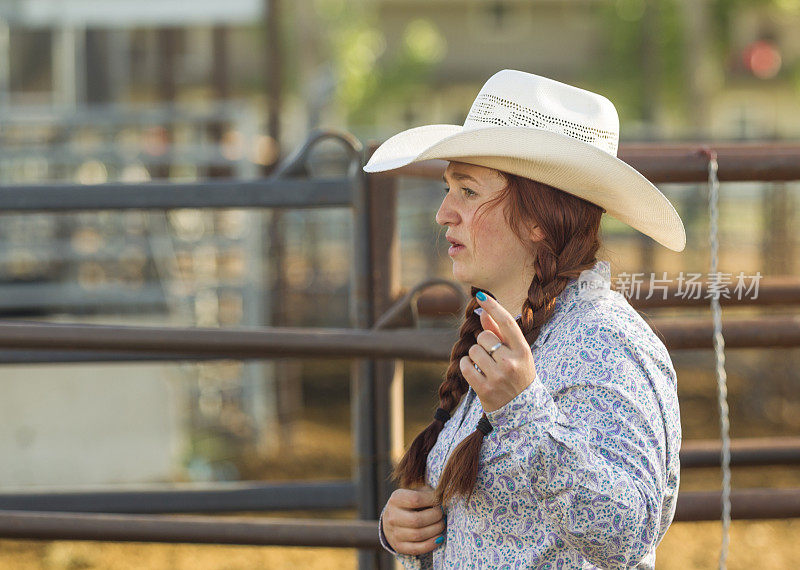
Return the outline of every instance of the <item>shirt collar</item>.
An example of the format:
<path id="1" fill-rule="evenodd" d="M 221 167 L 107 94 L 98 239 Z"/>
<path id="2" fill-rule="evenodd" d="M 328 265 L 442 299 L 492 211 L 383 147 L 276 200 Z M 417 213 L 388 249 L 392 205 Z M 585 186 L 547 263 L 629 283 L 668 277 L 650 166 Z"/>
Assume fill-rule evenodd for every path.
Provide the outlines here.
<path id="1" fill-rule="evenodd" d="M 578 300 L 584 298 L 589 298 L 604 294 L 611 287 L 610 262 L 603 260 L 598 260 L 591 269 L 584 270 L 577 278 L 570 280 L 565 288 L 556 299 L 555 306 L 552 316 L 543 326 L 536 340 L 532 346 L 535 348 L 541 345 L 555 326 Z"/>

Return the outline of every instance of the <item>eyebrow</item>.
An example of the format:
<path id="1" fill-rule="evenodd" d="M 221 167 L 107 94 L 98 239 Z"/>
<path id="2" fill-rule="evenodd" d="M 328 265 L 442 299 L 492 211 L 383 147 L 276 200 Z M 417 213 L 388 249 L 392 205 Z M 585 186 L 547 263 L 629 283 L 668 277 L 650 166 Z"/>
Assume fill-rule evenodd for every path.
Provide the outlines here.
<path id="1" fill-rule="evenodd" d="M 457 180 L 469 180 L 475 183 L 480 185 L 480 182 L 471 176 L 465 173 L 457 172 L 453 172 L 451 176 Z M 446 183 L 447 181 L 444 173 L 441 180 Z"/>

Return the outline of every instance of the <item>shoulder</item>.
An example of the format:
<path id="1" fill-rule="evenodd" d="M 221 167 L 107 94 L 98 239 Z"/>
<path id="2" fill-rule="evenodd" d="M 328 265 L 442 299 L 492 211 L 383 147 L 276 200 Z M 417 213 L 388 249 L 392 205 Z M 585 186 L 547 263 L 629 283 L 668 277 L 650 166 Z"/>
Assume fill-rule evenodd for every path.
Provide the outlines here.
<path id="1" fill-rule="evenodd" d="M 631 346 L 642 342 L 651 343 L 660 341 L 644 319 L 636 312 L 622 295 L 612 289 L 593 294 L 579 293 L 572 298 L 570 303 L 550 329 L 546 344 L 562 350 L 574 349 L 582 343 L 592 343 L 622 346 Z"/>
<path id="2" fill-rule="evenodd" d="M 610 264 L 606 261 L 598 261 L 593 268 L 583 271 L 578 278 L 570 282 L 556 300 L 556 307 L 552 317 L 543 329 L 542 340 L 537 344 L 551 344 L 565 349 L 574 348 L 577 341 L 596 337 L 598 341 L 621 344 L 640 342 L 662 344 L 650 327 L 632 307 L 624 296 L 611 287 Z"/>
<path id="3" fill-rule="evenodd" d="M 588 376 L 607 377 L 613 375 L 618 378 L 638 376 L 642 374 L 661 376 L 670 384 L 675 382 L 675 374 L 669 354 L 664 344 L 647 323 L 620 293 L 612 290 L 605 290 L 597 294 L 579 294 L 575 296 L 558 321 L 554 324 L 546 341 L 540 349 L 542 363 L 564 381 L 570 378 L 577 380 Z"/>

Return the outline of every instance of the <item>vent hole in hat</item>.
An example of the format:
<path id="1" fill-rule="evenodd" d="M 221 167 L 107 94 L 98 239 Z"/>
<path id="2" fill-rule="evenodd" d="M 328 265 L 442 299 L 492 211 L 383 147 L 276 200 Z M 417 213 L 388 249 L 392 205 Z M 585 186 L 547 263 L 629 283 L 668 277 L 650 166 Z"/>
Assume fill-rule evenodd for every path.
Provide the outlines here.
<path id="1" fill-rule="evenodd" d="M 540 128 L 566 135 L 599 148 L 613 155 L 617 153 L 615 133 L 579 124 L 542 113 L 534 109 L 522 106 L 512 101 L 489 94 L 481 94 L 476 100 L 467 118 L 467 122 L 490 124 L 501 126 L 513 125 Z"/>

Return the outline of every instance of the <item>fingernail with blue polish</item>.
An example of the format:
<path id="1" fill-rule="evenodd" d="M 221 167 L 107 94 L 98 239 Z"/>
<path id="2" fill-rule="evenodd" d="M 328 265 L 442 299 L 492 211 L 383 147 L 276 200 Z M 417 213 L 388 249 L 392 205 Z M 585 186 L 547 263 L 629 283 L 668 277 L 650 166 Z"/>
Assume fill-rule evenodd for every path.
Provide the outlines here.
<path id="1" fill-rule="evenodd" d="M 481 291 L 479 291 L 476 295 L 477 298 L 481 301 L 485 301 L 487 297 L 485 293 Z"/>
<path id="2" fill-rule="evenodd" d="M 442 535 L 435 540 L 436 545 L 437 544 L 442 544 L 444 540 L 444 536 Z"/>

